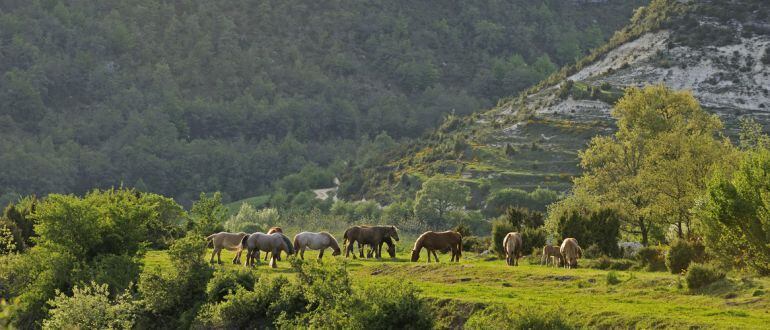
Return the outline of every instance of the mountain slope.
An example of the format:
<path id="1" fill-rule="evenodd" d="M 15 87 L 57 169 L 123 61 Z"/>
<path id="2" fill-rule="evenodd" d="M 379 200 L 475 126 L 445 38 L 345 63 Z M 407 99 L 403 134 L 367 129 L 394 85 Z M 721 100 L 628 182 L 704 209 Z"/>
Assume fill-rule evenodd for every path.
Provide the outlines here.
<path id="1" fill-rule="evenodd" d="M 738 116 L 750 115 L 764 124 L 770 123 L 767 108 L 770 104 L 770 26 L 767 19 L 769 9 L 759 1 L 653 1 L 648 7 L 637 12 L 629 25 L 617 33 L 609 43 L 575 65 L 568 67 L 516 98 L 503 101 L 495 108 L 482 114 L 461 118 L 450 117 L 441 128 L 405 153 L 387 155 L 380 166 L 364 167 L 358 175 L 369 180 L 352 178 L 349 185 L 341 190 L 356 197 L 376 198 L 385 202 L 414 193 L 421 181 L 436 176 L 453 178 L 470 186 L 474 192 L 473 206 L 480 207 L 486 193 L 505 187 L 532 189 L 539 186 L 563 191 L 569 188 L 572 177 L 579 174 L 577 154 L 594 135 L 611 133 L 615 125 L 609 115 L 613 102 L 622 96 L 624 87 L 661 83 L 676 89 L 690 89 L 705 108 L 718 114 L 726 124 L 728 132 L 735 132 Z"/>

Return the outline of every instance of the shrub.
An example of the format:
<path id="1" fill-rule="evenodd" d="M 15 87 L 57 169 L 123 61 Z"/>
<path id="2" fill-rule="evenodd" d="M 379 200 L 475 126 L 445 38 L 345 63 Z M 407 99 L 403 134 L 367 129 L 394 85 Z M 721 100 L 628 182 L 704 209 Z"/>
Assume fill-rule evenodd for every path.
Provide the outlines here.
<path id="1" fill-rule="evenodd" d="M 562 318 L 561 314 L 552 310 L 534 310 L 528 309 L 515 313 L 505 306 L 499 305 L 493 305 L 473 314 L 464 325 L 466 329 L 561 329 L 571 329 L 575 328 Z"/>
<path id="2" fill-rule="evenodd" d="M 685 278 L 687 285 L 690 290 L 696 290 L 702 288 L 725 278 L 726 274 L 722 271 L 713 266 L 701 264 L 692 264 L 687 271 Z"/>
<path id="3" fill-rule="evenodd" d="M 521 232 L 523 244 L 523 250 L 525 255 L 529 253 L 535 249 L 540 249 L 546 244 L 547 236 L 547 232 L 545 228 L 537 228 L 525 227 Z"/>
<path id="4" fill-rule="evenodd" d="M 618 244 L 618 239 L 620 235 L 621 214 L 613 209 L 607 208 L 603 208 L 596 210 L 586 210 L 582 209 L 571 209 L 563 210 L 556 221 L 556 227 L 558 234 L 562 237 L 575 237 L 582 246 L 590 246 L 595 243 L 604 255 L 616 257 L 620 256 L 620 250 Z"/>
<path id="5" fill-rule="evenodd" d="M 136 307 L 127 291 L 111 300 L 108 285 L 100 285 L 93 282 L 84 288 L 74 287 L 72 297 L 57 291 L 57 297 L 48 302 L 52 307 L 49 318 L 43 321 L 43 329 L 51 329 L 80 328 L 85 329 L 131 329 L 134 323 Z"/>
<path id="6" fill-rule="evenodd" d="M 668 269 L 672 274 L 678 274 L 687 269 L 694 257 L 695 252 L 693 247 L 688 241 L 680 239 L 673 242 L 665 256 L 665 262 Z"/>
<path id="7" fill-rule="evenodd" d="M 370 284 L 360 289 L 355 296 L 356 304 L 352 314 L 353 322 L 353 328 L 370 329 L 429 329 L 433 327 L 433 314 L 429 311 L 426 303 L 418 297 L 417 290 L 412 284 L 401 281 L 392 281 L 390 282 L 379 282 Z"/>
<path id="8" fill-rule="evenodd" d="M 636 264 L 633 261 L 624 259 L 612 259 L 606 256 L 602 256 L 594 260 L 590 260 L 586 263 L 587 267 L 597 269 L 608 270 L 628 270 Z"/>
<path id="9" fill-rule="evenodd" d="M 213 276 L 207 285 L 206 292 L 208 302 L 221 302 L 228 293 L 235 292 L 237 288 L 244 288 L 250 291 L 252 291 L 258 278 L 253 271 L 244 269 L 231 270 L 225 269 L 220 269 L 213 274 Z"/>
<path id="10" fill-rule="evenodd" d="M 611 271 L 609 272 L 608 272 L 606 277 L 606 281 L 608 285 L 615 285 L 620 283 L 621 281 L 616 271 Z"/>
<path id="11" fill-rule="evenodd" d="M 586 258 L 597 258 L 603 255 L 602 251 L 597 244 L 592 244 L 589 246 L 583 251 Z"/>
<path id="12" fill-rule="evenodd" d="M 463 251 L 467 251 L 471 252 L 480 253 L 490 248 L 491 240 L 489 236 L 482 237 L 476 236 L 469 236 L 467 237 L 463 237 Z"/>
<path id="13" fill-rule="evenodd" d="M 665 260 L 665 250 L 660 247 L 644 247 L 638 251 L 637 255 L 637 259 L 642 267 L 644 267 L 649 271 L 662 271 L 666 269 Z"/>

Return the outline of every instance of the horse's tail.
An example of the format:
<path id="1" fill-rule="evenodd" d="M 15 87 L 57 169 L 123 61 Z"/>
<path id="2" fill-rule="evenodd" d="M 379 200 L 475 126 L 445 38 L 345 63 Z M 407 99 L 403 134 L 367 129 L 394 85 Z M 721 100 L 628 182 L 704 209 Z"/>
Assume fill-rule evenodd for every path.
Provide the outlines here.
<path id="1" fill-rule="evenodd" d="M 244 236 L 241 241 L 241 246 L 245 246 L 247 243 L 247 241 L 250 236 L 249 234 L 248 234 Z"/>
<path id="2" fill-rule="evenodd" d="M 459 257 L 463 256 L 462 255 L 463 244 L 462 241 L 462 235 L 460 235 L 459 238 L 457 250 L 458 261 L 459 261 Z"/>
<path id="3" fill-rule="evenodd" d="M 213 234 L 211 235 L 210 235 L 205 238 L 206 240 L 206 245 L 207 249 L 210 245 L 213 245 L 213 239 L 216 235 L 217 234 Z"/>
<path id="4" fill-rule="evenodd" d="M 284 241 L 287 247 L 287 252 L 289 255 L 293 255 L 295 252 L 294 247 L 292 244 L 291 240 L 286 236 L 282 234 L 281 233 L 281 237 Z"/>
<path id="5" fill-rule="evenodd" d="M 350 229 L 346 229 L 343 235 L 343 248 L 347 246 L 347 243 L 349 239 L 349 233 Z M 351 242 L 352 244 L 352 241 Z"/>

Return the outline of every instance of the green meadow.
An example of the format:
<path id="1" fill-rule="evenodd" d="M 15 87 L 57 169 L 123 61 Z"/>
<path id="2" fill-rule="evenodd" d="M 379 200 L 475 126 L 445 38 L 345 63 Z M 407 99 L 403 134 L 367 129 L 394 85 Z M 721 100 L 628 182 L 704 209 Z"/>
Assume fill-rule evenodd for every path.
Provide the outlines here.
<path id="1" fill-rule="evenodd" d="M 770 279 L 745 277 L 735 274 L 698 292 L 688 291 L 682 277 L 664 272 L 630 271 L 609 271 L 586 268 L 569 269 L 541 266 L 523 257 L 518 267 L 507 267 L 504 260 L 491 257 L 484 257 L 466 252 L 460 263 L 448 263 L 449 255 L 440 255 L 441 263 L 426 263 L 425 250 L 418 262 L 409 262 L 409 255 L 402 240 L 396 259 L 356 259 L 330 256 L 329 250 L 325 255 L 323 263 L 344 263 L 355 285 L 388 280 L 407 281 L 419 288 L 421 296 L 430 301 L 437 315 L 437 327 L 448 327 L 462 323 L 475 312 L 495 304 L 507 305 L 514 310 L 549 310 L 558 312 L 577 325 L 593 328 L 655 328 L 662 327 L 685 328 L 738 328 L 753 329 L 764 328 L 770 321 L 770 304 L 764 296 L 766 288 L 770 287 Z M 277 269 L 271 269 L 264 261 L 252 270 L 264 277 L 286 276 L 292 281 L 295 272 L 284 256 Z M 148 251 L 144 258 L 144 267 L 159 267 L 164 270 L 172 270 L 166 251 Z M 223 265 L 211 264 L 215 268 L 233 268 L 245 266 L 231 264 L 234 252 L 224 251 L 222 255 Z M 305 260 L 314 260 L 318 254 L 314 251 L 306 251 Z M 612 272 L 618 282 L 609 283 L 607 275 Z"/>

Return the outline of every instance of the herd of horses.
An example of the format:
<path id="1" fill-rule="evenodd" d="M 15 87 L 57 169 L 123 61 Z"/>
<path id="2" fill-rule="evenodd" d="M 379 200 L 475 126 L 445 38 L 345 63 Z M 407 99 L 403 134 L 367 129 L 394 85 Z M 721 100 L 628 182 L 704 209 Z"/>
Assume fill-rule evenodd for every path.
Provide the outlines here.
<path id="1" fill-rule="evenodd" d="M 293 241 L 288 238 L 280 227 L 272 227 L 265 233 L 258 232 L 250 234 L 242 232 L 236 233 L 222 232 L 210 235 L 205 239 L 214 246 L 210 260 L 213 264 L 216 255 L 217 263 L 221 263 L 221 253 L 223 249 L 237 252 L 232 263 L 241 264 L 241 254 L 246 250 L 245 266 L 252 267 L 260 262 L 260 253 L 265 252 L 265 261 L 270 258 L 269 266 L 276 269 L 282 251 L 289 255 L 297 255 L 304 260 L 304 253 L 307 249 L 319 251 L 318 259 L 322 259 L 325 250 L 331 248 L 333 256 L 341 255 L 342 249 L 334 236 L 327 232 L 302 232 L 295 235 Z M 360 258 L 364 258 L 364 248 L 369 247 L 367 258 L 381 258 L 383 244 L 388 245 L 387 252 L 391 258 L 397 257 L 393 240 L 399 241 L 398 229 L 394 226 L 371 226 L 361 225 L 348 228 L 343 235 L 343 244 L 346 258 L 350 256 L 356 258 L 354 251 L 354 243 L 357 244 Z M 428 263 L 432 257 L 438 262 L 437 250 L 443 253 L 451 252 L 451 262 L 459 262 L 462 255 L 462 235 L 455 231 L 445 231 L 441 232 L 427 231 L 418 237 L 414 244 L 411 254 L 411 262 L 418 261 L 423 248 L 427 251 Z M 546 265 L 561 266 L 572 268 L 577 266 L 577 259 L 582 256 L 582 251 L 575 238 L 566 238 L 560 246 L 546 245 L 543 249 L 541 263 Z M 511 232 L 506 235 L 503 241 L 503 247 L 506 254 L 506 263 L 511 266 L 518 266 L 518 260 L 523 254 L 523 238 L 518 232 Z"/>

